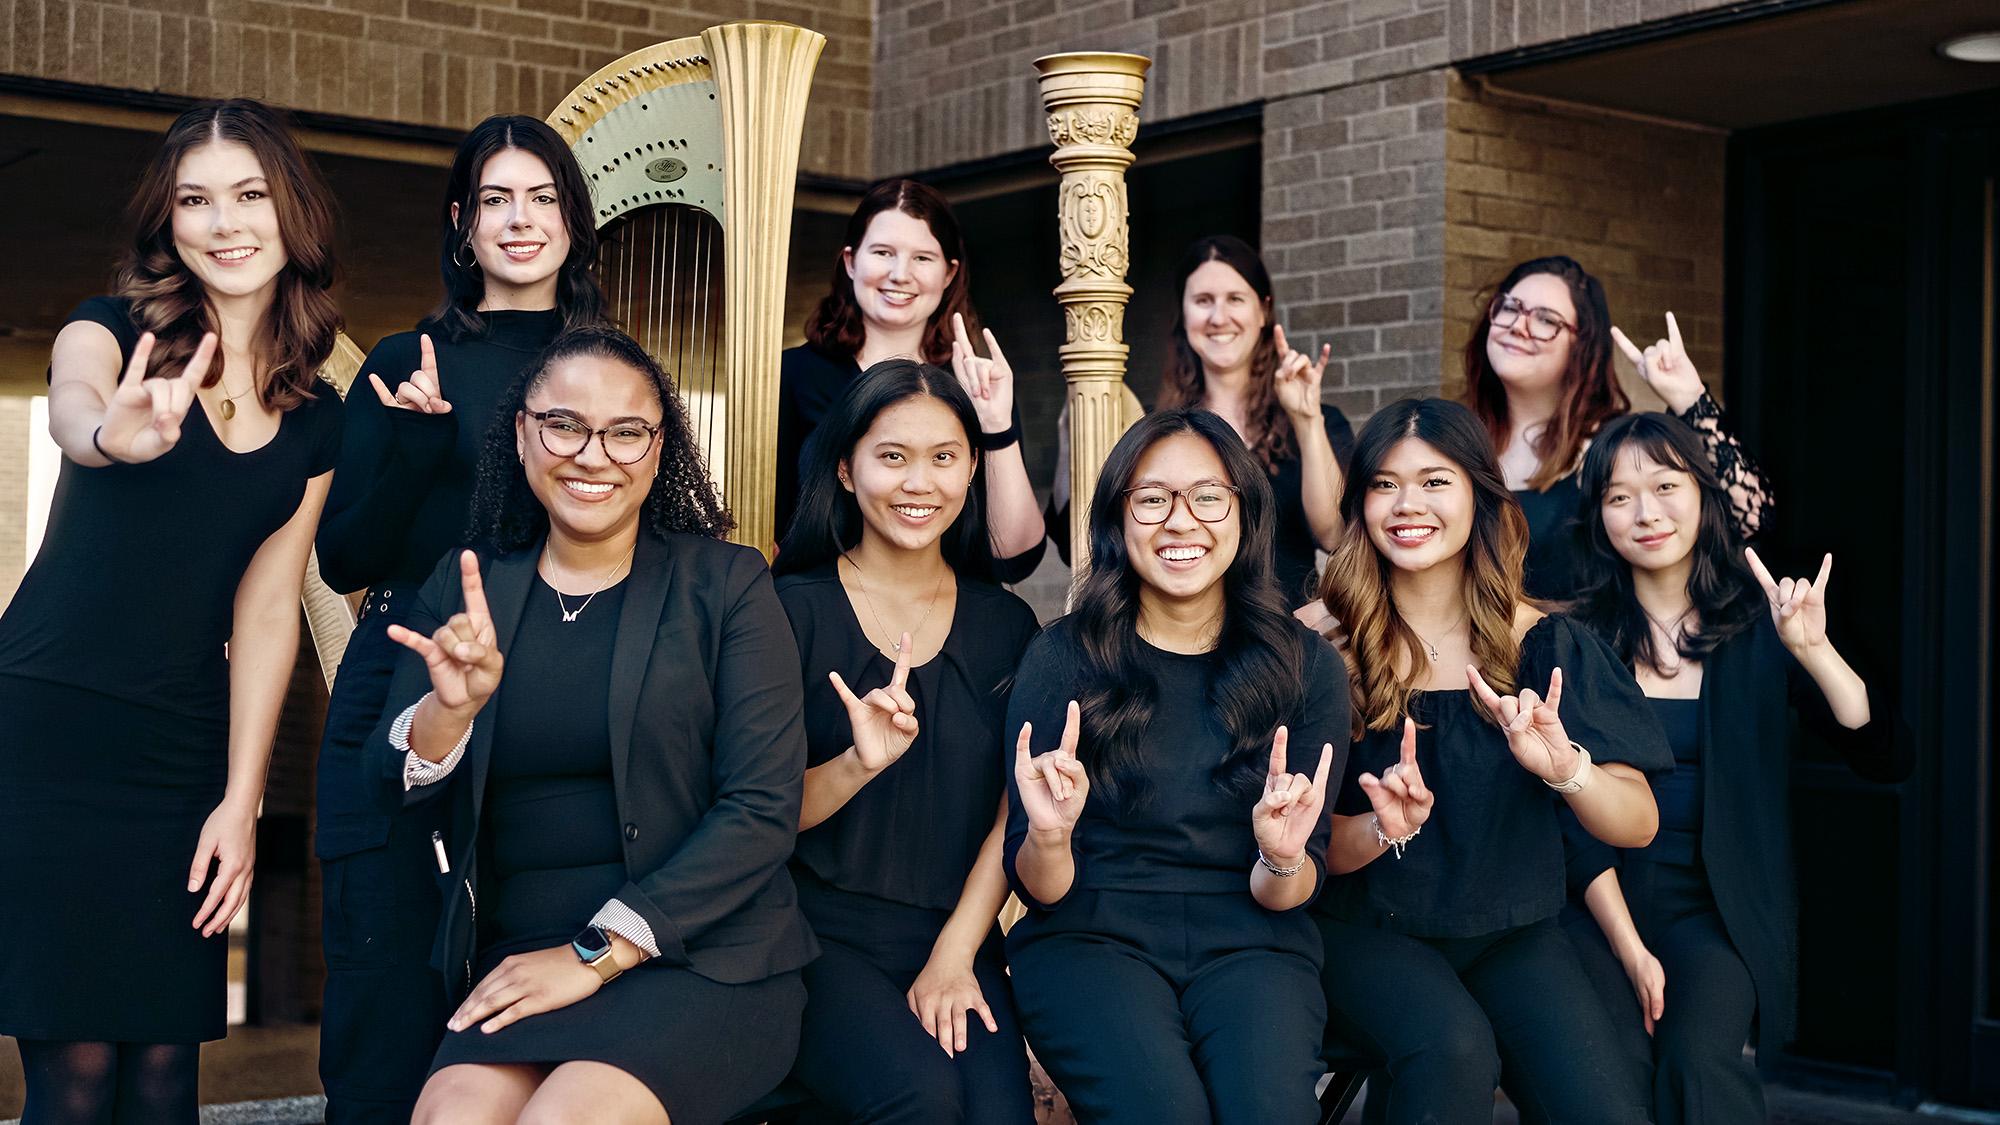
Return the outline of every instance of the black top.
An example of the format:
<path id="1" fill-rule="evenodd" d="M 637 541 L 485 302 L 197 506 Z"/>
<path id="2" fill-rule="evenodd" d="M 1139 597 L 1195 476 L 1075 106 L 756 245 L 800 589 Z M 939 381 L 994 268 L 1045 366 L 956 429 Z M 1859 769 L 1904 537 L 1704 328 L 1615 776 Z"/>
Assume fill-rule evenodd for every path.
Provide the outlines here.
<path id="1" fill-rule="evenodd" d="M 1659 817 L 1659 829 L 1652 843 L 1644 850 L 1648 857 L 1657 861 L 1691 866 L 1698 862 L 1701 819 L 1701 753 L 1700 704 L 1698 699 L 1648 698 L 1675 758 L 1672 772 L 1656 779 L 1653 786 Z"/>
<path id="2" fill-rule="evenodd" d="M 63 459 L 41 548 L 0 623 L 0 672 L 85 688 L 172 713 L 214 720 L 227 715 L 228 679 L 224 648 L 233 631 L 234 599 L 241 579 L 261 545 L 297 513 L 309 480 L 332 469 L 340 449 L 342 402 L 333 387 L 320 383 L 315 396 L 283 414 L 276 434 L 257 450 L 237 454 L 222 443 L 198 400 L 188 412 L 177 445 L 148 463 L 91 468 Z M 127 358 L 141 335 L 125 298 L 97 297 L 82 302 L 66 322 L 91 321 L 109 329 Z"/>
<path id="3" fill-rule="evenodd" d="M 855 357 L 827 354 L 807 343 L 782 351 L 781 358 L 774 534 L 781 542 L 789 527 L 800 496 L 806 443 L 851 382 L 862 373 Z M 1034 573 L 1047 549 L 1044 541 L 1013 557 L 993 559 L 994 581 L 1006 583 L 1020 582 Z M 1017 401 L 1012 424 L 1018 430 L 1021 424 Z M 980 435 L 970 435 L 976 443 Z"/>
<path id="4" fill-rule="evenodd" d="M 1420 692 L 1413 698 L 1412 712 L 1419 724 L 1417 758 L 1425 783 L 1438 797 L 1429 819 L 1401 859 L 1387 852 L 1354 873 L 1333 878 L 1318 908 L 1333 917 L 1431 939 L 1478 936 L 1551 918 L 1561 909 L 1565 893 L 1563 835 L 1558 815 L 1564 799 L 1516 762 L 1500 730 L 1466 690 Z M 1516 684 L 1545 693 L 1553 668 L 1563 669 L 1561 717 L 1569 738 L 1586 748 L 1596 763 L 1626 763 L 1652 775 L 1670 770 L 1673 757 L 1635 680 L 1597 635 L 1565 616 L 1550 614 L 1534 625 L 1523 637 Z M 1377 775 L 1400 759 L 1401 723 L 1389 730 L 1370 730 L 1354 747 L 1336 813 L 1367 816 L 1373 808 L 1354 779 L 1363 771 Z"/>
<path id="5" fill-rule="evenodd" d="M 1575 472 L 1556 480 L 1546 491 L 1514 490 L 1513 494 L 1521 506 L 1529 527 L 1529 541 L 1523 567 L 1523 590 L 1530 599 L 1560 601 L 1576 596 L 1580 582 L 1579 561 L 1587 547 L 1577 515 L 1581 495 Z"/>
<path id="6" fill-rule="evenodd" d="M 960 578 L 952 624 L 938 656 L 909 672 L 907 687 L 916 703 L 919 733 L 906 753 L 826 820 L 799 835 L 794 861 L 836 888 L 929 909 L 954 909 L 1003 798 L 1002 777 L 992 768 L 994 748 L 1002 743 L 1008 682 L 1039 625 L 1027 603 L 998 587 Z M 833 565 L 778 579 L 777 589 L 797 639 L 804 687 L 808 769 L 838 757 L 854 742 L 847 712 L 827 677 L 836 671 L 857 695 L 888 683 L 894 665 L 867 640 Z"/>
<path id="7" fill-rule="evenodd" d="M 369 354 L 348 399 L 344 447 L 316 540 L 322 579 L 336 591 L 421 585 L 443 552 L 463 542 L 478 463 L 486 435 L 507 390 L 563 327 L 560 311 L 501 311 L 474 314 L 486 324 L 486 332 L 453 342 L 441 324 L 427 320 L 415 330 L 386 337 Z M 441 415 L 384 407 L 365 376 L 376 373 L 393 393 L 420 366 L 420 334 L 431 335 L 440 389 L 453 410 Z"/>
<path id="8" fill-rule="evenodd" d="M 506 673 L 528 689 L 507 694 L 498 710 L 487 782 L 482 930 L 483 957 L 564 943 L 577 934 L 625 882 L 610 751 L 609 680 L 625 582 L 600 590 L 573 622 L 562 621 L 556 589 L 538 576 L 518 629 Z"/>
<path id="9" fill-rule="evenodd" d="M 1071 889 L 1249 894 L 1249 876 L 1258 856 L 1250 815 L 1262 792 L 1227 792 L 1212 774 L 1233 744 L 1209 696 L 1220 666 L 1216 654 L 1184 655 L 1155 648 L 1141 641 L 1142 673 L 1153 677 L 1158 688 L 1148 740 L 1151 799 L 1129 813 L 1093 792 L 1071 836 L 1076 872 Z M 1073 615 L 1051 624 L 1026 651 L 1007 711 L 1000 757 L 1010 796 L 1004 858 L 1007 875 L 1024 904 L 1050 910 L 1058 904 L 1038 902 L 1021 884 L 1014 865 L 1029 828 L 1014 779 L 1015 735 L 1023 722 L 1033 722 L 1034 754 L 1053 749 L 1063 730 L 1067 705 L 1082 689 L 1083 654 Z M 1311 775 L 1327 742 L 1336 748 L 1328 785 L 1344 775 L 1350 712 L 1345 667 L 1333 646 L 1301 625 L 1297 627 L 1307 656 L 1300 671 L 1304 690 L 1302 705 L 1289 719 L 1288 769 Z M 1330 821 L 1323 818 L 1305 848 L 1317 876 L 1315 892 L 1323 885 Z M 1077 753 L 1087 770 L 1094 758 L 1086 736 Z"/>

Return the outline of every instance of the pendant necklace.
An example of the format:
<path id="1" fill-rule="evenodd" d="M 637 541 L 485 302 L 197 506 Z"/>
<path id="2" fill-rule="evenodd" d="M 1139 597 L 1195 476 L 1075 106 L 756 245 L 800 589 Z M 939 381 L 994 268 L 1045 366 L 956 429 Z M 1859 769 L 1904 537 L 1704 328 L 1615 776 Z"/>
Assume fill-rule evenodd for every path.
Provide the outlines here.
<path id="1" fill-rule="evenodd" d="M 1429 660 L 1433 663 L 1439 662 L 1441 654 L 1438 647 L 1409 625 L 1411 633 L 1415 634 L 1425 647 Z M 1441 639 L 1448 639 L 1457 632 L 1460 627 L 1469 621 L 1469 614 L 1443 635 Z M 1408 626 L 1407 620 L 1403 623 Z"/>
<path id="2" fill-rule="evenodd" d="M 631 561 L 636 551 L 636 542 L 625 558 L 608 572 L 595 590 L 574 610 L 568 608 L 562 592 L 550 582 L 551 589 L 555 592 L 562 614 L 562 622 L 575 622 L 578 616 L 602 590 L 608 587 L 613 577 Z"/>
<path id="3" fill-rule="evenodd" d="M 875 606 L 870 595 L 861 569 L 845 551 L 840 556 L 855 572 L 858 585 L 872 616 L 885 635 L 899 638 L 890 642 L 891 651 L 899 656 L 904 652 L 900 634 L 891 633 Z M 942 587 L 943 579 L 949 568 L 941 566 L 939 576 L 924 614 L 914 629 L 910 630 L 913 645 L 932 612 Z"/>
<path id="4" fill-rule="evenodd" d="M 256 388 L 253 380 L 252 386 L 241 392 L 222 398 L 218 407 L 218 412 L 224 421 L 232 420 L 237 412 L 234 399 L 240 398 L 253 392 Z"/>

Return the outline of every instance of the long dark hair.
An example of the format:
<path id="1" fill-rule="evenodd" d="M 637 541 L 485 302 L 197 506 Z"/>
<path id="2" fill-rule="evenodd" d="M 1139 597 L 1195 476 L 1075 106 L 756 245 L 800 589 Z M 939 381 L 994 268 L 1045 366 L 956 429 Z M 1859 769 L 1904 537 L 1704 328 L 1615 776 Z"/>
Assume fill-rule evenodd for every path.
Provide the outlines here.
<path id="1" fill-rule="evenodd" d="M 1557 411 L 1531 445 L 1541 464 L 1527 483 L 1530 488 L 1541 492 L 1572 471 L 1589 440 L 1604 422 L 1629 410 L 1630 402 L 1619 384 L 1612 363 L 1611 321 L 1602 285 L 1575 260 L 1566 256 L 1551 256 L 1518 263 L 1492 291 L 1482 294 L 1481 312 L 1464 347 L 1465 402 L 1479 417 L 1496 449 L 1505 449 L 1511 433 L 1504 385 L 1493 369 L 1486 350 L 1491 316 L 1500 301 L 1522 280 L 1533 275 L 1551 275 L 1566 283 L 1577 315 Z"/>
<path id="2" fill-rule="evenodd" d="M 1626 664 L 1659 667 L 1653 632 L 1635 594 L 1631 565 L 1611 546 L 1602 516 L 1602 504 L 1621 452 L 1633 447 L 1657 463 L 1690 474 L 1699 490 L 1700 509 L 1687 590 L 1697 621 L 1692 631 L 1683 626 L 1676 645 L 1679 657 L 1701 661 L 1720 644 L 1755 624 L 1766 613 L 1766 601 L 1743 556 L 1743 547 L 1730 518 L 1730 499 L 1694 430 L 1669 414 L 1648 412 L 1623 416 L 1606 424 L 1586 455 L 1579 479 L 1579 518 L 1587 533 L 1587 547 L 1580 562 L 1582 584 L 1571 612 L 1598 632 Z"/>
<path id="3" fill-rule="evenodd" d="M 1390 566 L 1370 537 L 1363 508 L 1367 491 L 1393 447 L 1411 437 L 1431 445 L 1463 472 L 1472 488 L 1475 503 L 1473 523 L 1464 551 L 1462 599 L 1468 614 L 1470 648 L 1483 677 L 1499 692 L 1512 691 L 1521 647 L 1514 631 L 1515 610 L 1522 601 L 1522 568 L 1528 542 L 1528 526 L 1519 504 L 1507 488 L 1491 444 L 1479 422 L 1464 405 L 1439 398 L 1403 399 L 1376 412 L 1358 433 L 1341 505 L 1344 527 L 1321 580 L 1321 599 L 1343 629 L 1354 717 L 1363 730 L 1392 730 L 1409 712 L 1410 700 L 1430 668 L 1421 639 L 1398 612 L 1391 590 Z M 1398 649 L 1403 657 L 1403 674 L 1396 674 Z"/>
<path id="4" fill-rule="evenodd" d="M 969 454 L 977 455 L 975 437 L 980 431 L 974 404 L 953 375 L 940 367 L 900 358 L 875 363 L 851 383 L 810 438 L 802 454 L 801 494 L 796 513 L 772 566 L 776 575 L 806 571 L 829 563 L 861 540 L 863 520 L 856 497 L 840 484 L 838 470 L 881 412 L 903 401 L 920 397 L 935 397 L 950 409 L 963 429 Z M 992 581 L 993 561 L 989 532 L 983 509 L 984 462 L 976 466 L 962 509 L 939 542 L 943 558 L 958 576 Z"/>
<path id="5" fill-rule="evenodd" d="M 596 358 L 622 364 L 641 374 L 651 385 L 662 408 L 660 466 L 645 499 L 640 525 L 658 538 L 677 532 L 721 539 L 733 528 L 733 519 L 718 496 L 700 450 L 690 431 L 686 410 L 667 373 L 640 344 L 616 329 L 594 326 L 564 332 L 553 341 L 534 364 L 509 387 L 488 428 L 478 470 L 466 536 L 468 543 L 505 554 L 533 543 L 548 531 L 548 514 L 528 485 L 516 446 L 515 418 L 526 410 L 526 400 L 559 363 L 578 357 Z"/>
<path id="6" fill-rule="evenodd" d="M 590 188 L 567 143 L 545 122 L 522 115 L 495 115 L 478 123 L 460 143 L 449 174 L 442 212 L 440 262 L 445 298 L 432 317 L 455 342 L 480 334 L 485 327 L 476 310 L 485 295 L 485 281 L 473 258 L 471 239 L 478 220 L 480 178 L 488 161 L 504 150 L 518 149 L 543 161 L 552 176 L 560 211 L 570 246 L 558 273 L 556 307 L 562 313 L 565 330 L 609 322 L 608 303 L 593 269 L 598 247 Z M 451 216 L 454 203 L 458 209 L 458 221 Z"/>
<path id="7" fill-rule="evenodd" d="M 1276 509 L 1267 477 L 1228 422 L 1207 410 L 1187 409 L 1149 413 L 1124 434 L 1105 461 L 1093 496 L 1088 528 L 1091 567 L 1077 589 L 1072 617 L 1083 654 L 1078 700 L 1082 713 L 1081 756 L 1099 793 L 1128 811 L 1151 799 L 1146 749 L 1160 688 L 1143 666 L 1137 628 L 1140 581 L 1128 555 L 1125 538 L 1126 496 L 1141 458 L 1158 441 L 1177 434 L 1192 434 L 1212 445 L 1236 489 L 1241 532 L 1238 553 L 1223 577 L 1225 611 L 1215 653 L 1221 664 L 1208 701 L 1231 736 L 1231 750 L 1211 767 L 1211 779 L 1225 792 L 1242 795 L 1255 791 L 1267 770 L 1271 737 L 1303 701 L 1306 652 L 1299 630 L 1280 598 L 1270 559 Z"/>
<path id="8" fill-rule="evenodd" d="M 298 146 L 279 112 L 255 100 L 237 98 L 200 103 L 177 118 L 141 178 L 128 209 L 134 236 L 115 276 L 114 291 L 131 300 L 131 316 L 139 329 L 156 335 L 148 372 L 179 372 L 193 355 L 204 332 L 220 332 L 202 284 L 178 256 L 172 229 L 180 163 L 189 151 L 215 141 L 246 145 L 261 164 L 288 263 L 275 278 L 276 292 L 254 341 L 258 400 L 265 409 L 288 410 L 313 397 L 322 365 L 331 353 L 343 320 L 330 292 L 336 271 L 332 252 L 334 205 L 326 183 Z M 219 350 L 201 384 L 212 387 L 222 378 L 223 364 Z"/>
<path id="9" fill-rule="evenodd" d="M 859 251 L 871 221 L 883 211 L 896 210 L 926 223 L 939 244 L 944 260 L 957 266 L 928 322 L 918 358 L 930 364 L 950 364 L 953 339 L 952 315 L 963 316 L 970 338 L 978 339 L 980 329 L 970 301 L 970 266 L 955 216 L 945 198 L 933 188 L 910 179 L 890 179 L 874 185 L 862 198 L 847 223 L 842 252 L 835 255 L 829 291 L 806 322 L 805 337 L 814 348 L 829 355 L 848 357 L 858 355 L 865 341 L 865 327 L 846 266 L 846 251 Z"/>
<path id="10" fill-rule="evenodd" d="M 1251 357 L 1249 398 L 1247 404 L 1248 446 L 1268 472 L 1276 472 L 1278 463 L 1298 455 L 1296 437 L 1275 390 L 1275 374 L 1278 366 L 1272 281 L 1258 253 L 1243 240 L 1227 235 L 1199 238 L 1184 253 L 1176 271 L 1173 290 L 1180 309 L 1176 314 L 1156 408 L 1166 411 L 1201 406 L 1205 390 L 1204 366 L 1188 341 L 1183 295 L 1188 278 L 1207 261 L 1218 261 L 1241 275 L 1257 296 L 1266 318 Z"/>

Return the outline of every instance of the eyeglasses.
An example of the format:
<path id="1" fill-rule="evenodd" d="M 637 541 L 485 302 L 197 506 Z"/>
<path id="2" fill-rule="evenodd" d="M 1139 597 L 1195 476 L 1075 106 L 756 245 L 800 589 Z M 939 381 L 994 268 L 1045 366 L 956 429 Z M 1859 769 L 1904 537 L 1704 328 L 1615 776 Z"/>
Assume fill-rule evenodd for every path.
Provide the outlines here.
<path id="1" fill-rule="evenodd" d="M 1489 312 L 1489 321 L 1495 328 L 1510 329 L 1525 315 L 1529 318 L 1527 331 L 1531 339 L 1543 342 L 1553 341 L 1565 330 L 1575 331 L 1574 327 L 1553 311 L 1543 307 L 1529 307 L 1515 297 L 1505 295 L 1494 303 Z"/>
<path id="2" fill-rule="evenodd" d="M 593 437 L 599 439 L 607 457 L 615 463 L 629 465 L 642 460 L 651 449 L 659 433 L 658 427 L 636 421 L 622 421 L 602 429 L 592 429 L 572 415 L 550 411 L 526 411 L 526 416 L 537 421 L 541 443 L 548 452 L 558 457 L 573 458 L 581 455 Z"/>
<path id="3" fill-rule="evenodd" d="M 1234 486 L 1204 482 L 1179 491 L 1156 486 L 1147 486 L 1125 490 L 1128 510 L 1135 521 L 1143 525 L 1163 524 L 1169 517 L 1177 499 L 1184 499 L 1195 518 L 1203 523 L 1215 523 L 1227 518 L 1233 509 L 1234 498 L 1240 490 Z"/>

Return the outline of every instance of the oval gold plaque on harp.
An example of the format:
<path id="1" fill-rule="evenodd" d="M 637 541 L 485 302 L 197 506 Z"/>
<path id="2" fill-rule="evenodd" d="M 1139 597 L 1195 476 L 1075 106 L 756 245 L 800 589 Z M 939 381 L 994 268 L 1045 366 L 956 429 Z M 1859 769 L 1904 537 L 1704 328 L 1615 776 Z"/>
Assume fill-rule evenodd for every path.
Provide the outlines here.
<path id="1" fill-rule="evenodd" d="M 700 35 L 646 47 L 608 65 L 578 86 L 547 119 L 571 145 L 590 183 L 601 240 L 598 271 L 621 327 L 641 341 L 675 377 L 713 474 L 737 520 L 733 540 L 771 552 L 773 531 L 778 375 L 792 206 L 808 88 L 826 39 L 813 31 L 778 22 L 744 21 L 713 26 Z"/>

